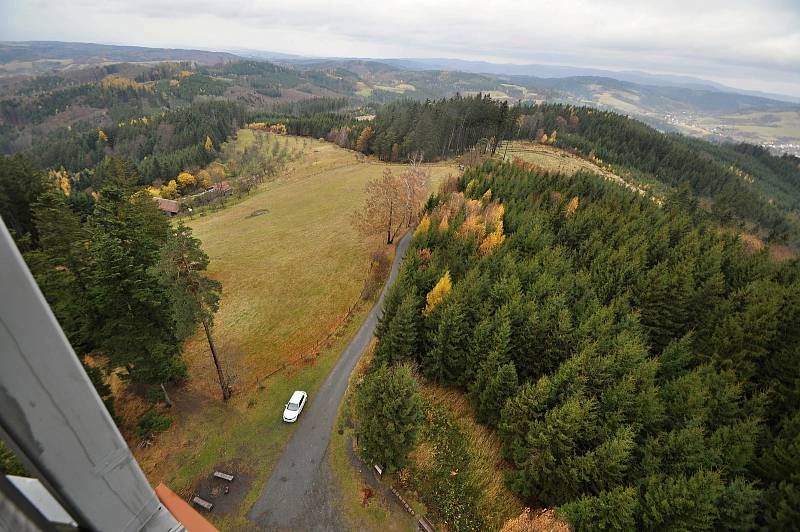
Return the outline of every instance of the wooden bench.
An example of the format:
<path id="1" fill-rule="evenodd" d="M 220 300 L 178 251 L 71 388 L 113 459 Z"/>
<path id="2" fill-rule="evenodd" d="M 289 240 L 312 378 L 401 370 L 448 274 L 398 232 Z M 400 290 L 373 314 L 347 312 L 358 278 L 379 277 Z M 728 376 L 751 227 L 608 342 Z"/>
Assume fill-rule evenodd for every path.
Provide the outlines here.
<path id="1" fill-rule="evenodd" d="M 435 529 L 432 524 L 427 518 L 423 516 L 418 521 L 418 526 L 417 530 L 423 532 L 435 532 Z"/>
<path id="2" fill-rule="evenodd" d="M 219 471 L 215 471 L 213 474 L 214 477 L 219 478 L 225 480 L 229 482 L 233 481 L 234 477 L 233 475 L 227 474 Z"/>
<path id="3" fill-rule="evenodd" d="M 193 503 L 205 509 L 206 510 L 211 511 L 213 508 L 213 503 L 210 502 L 203 499 L 198 496 L 194 496 L 192 500 Z"/>

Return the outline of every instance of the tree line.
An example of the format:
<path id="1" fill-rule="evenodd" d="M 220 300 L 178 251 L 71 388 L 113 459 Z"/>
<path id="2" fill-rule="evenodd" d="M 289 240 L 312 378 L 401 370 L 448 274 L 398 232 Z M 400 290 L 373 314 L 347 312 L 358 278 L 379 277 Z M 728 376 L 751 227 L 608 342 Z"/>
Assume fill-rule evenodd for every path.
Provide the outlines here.
<path id="1" fill-rule="evenodd" d="M 746 252 L 735 237 L 721 233 L 673 200 L 660 207 L 648 199 L 587 174 L 567 176 L 539 172 L 528 166 L 492 162 L 469 170 L 430 199 L 396 283 L 387 296 L 372 370 L 412 363 L 427 380 L 462 388 L 471 400 L 478 420 L 496 428 L 512 470 L 508 475 L 508 486 L 533 504 L 555 507 L 577 529 L 791 529 L 798 520 L 800 415 L 800 266 L 797 261 L 773 264 L 765 252 Z M 402 444 L 389 446 L 398 465 L 413 445 L 417 418 L 413 386 L 397 384 L 406 396 L 405 423 L 396 433 L 409 435 Z"/>
<path id="2" fill-rule="evenodd" d="M 165 112 L 150 118 L 145 117 L 120 125 L 77 133 L 59 131 L 35 145 L 30 154 L 41 167 L 62 168 L 77 174 L 76 188 L 81 190 L 90 187 L 96 189 L 102 186 L 102 174 L 98 174 L 96 167 L 108 156 L 127 160 L 136 165 L 139 185 L 151 184 L 155 181 L 166 182 L 177 177 L 180 172 L 189 167 L 207 165 L 215 156 L 214 150 L 245 124 L 246 114 L 244 108 L 236 103 L 220 101 L 209 101 L 195 104 L 183 109 Z M 207 144 L 207 139 L 211 139 L 210 150 Z"/>
<path id="3" fill-rule="evenodd" d="M 429 161 L 455 156 L 476 148 L 482 154 L 494 155 L 502 142 L 517 139 L 532 140 L 552 144 L 589 159 L 601 159 L 634 180 L 645 182 L 657 181 L 668 190 L 684 188 L 697 208 L 703 200 L 710 200 L 708 209 L 721 223 L 743 227 L 755 224 L 772 240 L 800 244 L 800 225 L 795 218 L 800 206 L 800 159 L 787 155 L 778 157 L 759 147 L 746 144 L 716 144 L 675 134 L 664 134 L 641 122 L 612 112 L 563 104 L 509 105 L 479 93 L 473 96 L 457 95 L 448 99 L 419 101 L 402 99 L 379 106 L 372 122 L 354 120 L 353 113 L 328 111 L 287 116 L 280 113 L 259 113 L 259 120 L 285 122 L 290 134 L 324 138 L 343 147 L 374 155 L 386 161 L 405 161 L 411 156 L 420 156 Z"/>
<path id="4" fill-rule="evenodd" d="M 172 226 L 148 194 L 136 186 L 140 178 L 134 166 L 117 159 L 108 159 L 103 184 L 92 196 L 75 196 L 41 171 L 26 157 L 18 155 L 0 159 L 0 211 L 38 284 L 76 353 L 80 356 L 99 392 L 113 412 L 110 390 L 104 385 L 103 375 L 115 371 L 122 379 L 151 388 L 186 377 L 186 367 L 180 356 L 183 341 L 196 330 L 198 324 L 204 324 L 215 363 L 221 372 L 210 332 L 221 291 L 221 284 L 205 275 L 209 260 L 189 228 L 181 224 Z M 220 383 L 225 399 L 229 394 L 227 383 L 220 372 Z M 94 355 L 95 364 L 87 364 L 84 355 Z"/>

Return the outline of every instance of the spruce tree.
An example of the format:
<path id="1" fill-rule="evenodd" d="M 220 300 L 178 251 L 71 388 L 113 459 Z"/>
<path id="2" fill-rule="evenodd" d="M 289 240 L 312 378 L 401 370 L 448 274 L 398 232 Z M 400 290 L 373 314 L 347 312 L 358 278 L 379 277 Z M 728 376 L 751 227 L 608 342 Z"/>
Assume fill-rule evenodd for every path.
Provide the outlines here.
<path id="1" fill-rule="evenodd" d="M 420 331 L 422 318 L 421 313 L 422 301 L 415 289 L 413 289 L 407 293 L 386 327 L 376 349 L 375 355 L 378 363 L 386 363 L 391 365 L 399 361 L 411 361 L 416 360 L 418 352 L 418 339 Z"/>
<path id="2" fill-rule="evenodd" d="M 718 473 L 701 471 L 691 476 L 650 477 L 644 482 L 641 503 L 641 523 L 644 530 L 711 530 L 720 514 L 719 501 L 725 489 Z"/>
<path id="3" fill-rule="evenodd" d="M 755 487 L 753 483 L 747 481 L 739 476 L 725 486 L 718 503 L 719 509 L 719 517 L 714 527 L 719 530 L 745 532 L 756 529 L 756 518 L 763 503 L 761 491 Z"/>
<path id="4" fill-rule="evenodd" d="M 157 384 L 181 378 L 185 375 L 185 366 L 178 356 L 179 348 L 169 294 L 151 270 L 158 260 L 160 251 L 169 234 L 169 224 L 150 199 L 135 195 L 131 197 L 117 188 L 108 188 L 102 195 L 91 218 L 89 226 L 90 243 L 88 251 L 89 261 L 87 268 L 87 300 L 95 312 L 96 324 L 92 331 L 92 341 L 107 356 L 112 367 L 121 367 L 128 371 L 121 375 L 136 382 Z"/>
<path id="5" fill-rule="evenodd" d="M 432 348 L 422 360 L 422 370 L 426 376 L 438 382 L 453 384 L 459 383 L 464 376 L 466 369 L 468 333 L 464 310 L 459 301 L 450 300 L 441 304 L 442 308 L 438 309 L 438 325 L 431 339 Z"/>
<path id="6" fill-rule="evenodd" d="M 169 294 L 177 339 L 181 341 L 190 335 L 195 329 L 198 323 L 202 323 L 204 328 L 224 400 L 228 399 L 230 395 L 229 385 L 223 371 L 211 333 L 214 315 L 219 307 L 219 300 L 222 287 L 220 282 L 210 278 L 205 274 L 210 260 L 202 249 L 200 241 L 192 235 L 192 230 L 181 222 L 173 229 L 160 251 L 159 260 L 152 270 L 165 290 Z"/>
<path id="7" fill-rule="evenodd" d="M 417 385 L 409 366 L 405 365 L 391 368 L 385 365 L 381 365 L 368 373 L 357 387 L 353 399 L 354 413 L 359 450 L 368 462 L 382 465 L 390 472 L 406 466 L 408 453 L 415 447 L 417 435 L 423 419 L 422 401 L 417 390 Z"/>
<path id="8" fill-rule="evenodd" d="M 475 410 L 477 420 L 482 423 L 496 426 L 500 419 L 501 412 L 506 400 L 517 392 L 518 380 L 516 370 L 512 361 L 501 365 L 497 356 L 493 354 L 482 365 L 477 375 L 470 394 Z"/>
<path id="9" fill-rule="evenodd" d="M 638 498 L 635 488 L 629 487 L 619 487 L 612 490 L 602 492 L 595 496 L 585 496 L 558 507 L 558 515 L 563 518 L 578 532 L 590 530 L 636 530 L 636 517 L 638 510 Z"/>

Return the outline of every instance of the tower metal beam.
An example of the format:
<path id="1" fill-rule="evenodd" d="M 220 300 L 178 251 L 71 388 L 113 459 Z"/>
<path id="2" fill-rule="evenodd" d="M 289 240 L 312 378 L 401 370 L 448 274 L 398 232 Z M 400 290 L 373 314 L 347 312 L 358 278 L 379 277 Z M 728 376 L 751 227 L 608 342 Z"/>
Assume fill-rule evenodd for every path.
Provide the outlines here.
<path id="1" fill-rule="evenodd" d="M 176 532 L 186 530 L 161 504 L 95 390 L 16 247 L 4 223 L 0 219 L 0 430 L 9 440 L 10 444 L 83 530 L 134 532 L 141 531 Z"/>

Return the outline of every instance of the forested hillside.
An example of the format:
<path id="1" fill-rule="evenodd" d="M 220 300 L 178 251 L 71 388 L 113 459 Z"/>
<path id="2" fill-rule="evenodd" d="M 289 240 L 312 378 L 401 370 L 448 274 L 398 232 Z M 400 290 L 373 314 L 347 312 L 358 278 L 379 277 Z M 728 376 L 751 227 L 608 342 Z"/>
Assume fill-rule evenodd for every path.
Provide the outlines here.
<path id="1" fill-rule="evenodd" d="M 152 183 L 156 179 L 166 181 L 173 179 L 185 168 L 203 166 L 213 159 L 213 152 L 245 123 L 246 114 L 243 106 L 230 102 L 210 101 L 195 104 L 183 109 L 163 113 L 150 118 L 145 117 L 105 128 L 78 133 L 64 132 L 60 135 L 53 135 L 45 142 L 36 145 L 32 153 L 41 166 L 54 168 L 63 167 L 71 173 L 93 168 L 109 156 L 126 159 L 136 164 L 141 172 L 141 185 Z M 83 172 L 78 180 L 85 174 L 87 180 L 97 188 L 96 172 Z"/>
<path id="2" fill-rule="evenodd" d="M 758 225 L 772 240 L 800 242 L 800 158 L 790 156 L 776 157 L 762 148 L 750 145 L 719 145 L 678 135 L 663 134 L 642 123 L 618 114 L 589 108 L 555 104 L 509 106 L 485 96 L 477 96 L 425 102 L 404 101 L 387 104 L 379 109 L 373 125 L 374 132 L 365 150 L 388 160 L 404 160 L 413 153 L 422 154 L 426 160 L 434 160 L 460 153 L 476 145 L 490 153 L 495 153 L 499 144 L 505 139 L 530 139 L 554 145 L 595 161 L 600 160 L 639 183 L 658 186 L 661 195 L 680 190 L 689 195 L 694 202 L 705 201 L 717 220 L 725 224 Z"/>
<path id="3" fill-rule="evenodd" d="M 431 198 L 397 282 L 388 295 L 373 368 L 413 361 L 427 380 L 460 388 L 469 395 L 479 421 L 497 427 L 505 456 L 514 468 L 507 478 L 510 487 L 533 505 L 553 506 L 577 529 L 791 530 L 798 520 L 800 397 L 800 264 L 773 264 L 764 253 L 747 254 L 735 238 L 722 235 L 674 201 L 660 207 L 644 197 L 584 173 L 569 177 L 538 172 L 524 165 L 488 163 L 471 170 Z M 448 508 L 436 508 L 442 521 L 455 522 Z"/>

